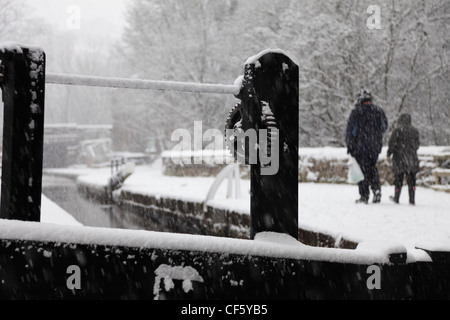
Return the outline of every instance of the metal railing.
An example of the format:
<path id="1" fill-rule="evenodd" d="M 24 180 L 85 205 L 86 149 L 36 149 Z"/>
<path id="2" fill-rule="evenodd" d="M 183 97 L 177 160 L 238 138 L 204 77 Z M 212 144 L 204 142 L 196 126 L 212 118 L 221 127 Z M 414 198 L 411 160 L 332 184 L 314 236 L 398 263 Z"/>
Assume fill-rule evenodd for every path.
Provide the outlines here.
<path id="1" fill-rule="evenodd" d="M 233 198 L 233 193 L 235 199 L 241 198 L 240 171 L 240 164 L 230 164 L 223 169 L 217 176 L 214 182 L 211 186 L 204 202 L 203 207 L 204 212 L 208 211 L 207 210 L 207 206 L 209 201 L 213 200 L 219 188 L 224 181 L 227 180 L 227 191 L 226 198 Z M 233 184 L 234 185 L 234 194 L 233 192 Z"/>

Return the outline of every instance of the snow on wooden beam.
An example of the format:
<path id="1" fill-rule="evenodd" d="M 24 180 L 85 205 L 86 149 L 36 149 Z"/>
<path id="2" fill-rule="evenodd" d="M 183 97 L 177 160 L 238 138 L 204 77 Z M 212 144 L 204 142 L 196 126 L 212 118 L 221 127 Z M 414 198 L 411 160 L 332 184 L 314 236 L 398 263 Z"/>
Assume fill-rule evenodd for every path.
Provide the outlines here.
<path id="1" fill-rule="evenodd" d="M 366 245 L 354 250 L 315 248 L 303 245 L 288 235 L 271 233 L 258 234 L 254 241 L 192 235 L 71 226 L 57 226 L 51 224 L 0 220 L 0 277 L 2 281 L 0 299 L 125 299 L 212 300 L 279 299 L 283 300 L 314 299 L 449 299 L 450 275 L 445 253 L 441 253 L 439 262 L 404 263 L 386 260 L 385 253 L 398 253 L 396 246 L 384 246 L 378 253 L 378 246 Z M 371 287 L 376 282 L 380 287 Z"/>
<path id="2" fill-rule="evenodd" d="M 176 250 L 210 252 L 219 252 L 223 254 L 260 256 L 273 258 L 318 261 L 327 261 L 365 265 L 378 264 L 390 264 L 389 254 L 396 253 L 391 247 L 384 246 L 378 250 L 365 250 L 365 248 L 358 250 L 337 249 L 312 247 L 304 245 L 288 235 L 279 233 L 265 232 L 259 234 L 255 237 L 255 241 L 240 239 L 184 234 L 158 232 L 139 230 L 114 229 L 56 225 L 41 223 L 16 221 L 0 220 L 0 230 L 1 238 L 5 240 L 63 243 L 94 245 L 116 246 L 130 248 L 152 248 Z"/>
<path id="3" fill-rule="evenodd" d="M 94 87 L 115 88 L 145 90 L 158 90 L 167 91 L 190 92 L 218 94 L 230 94 L 237 95 L 240 91 L 240 87 L 237 85 L 207 84 L 167 81 L 145 80 L 106 77 L 86 76 L 82 75 L 62 74 L 46 73 L 46 83 L 51 84 L 65 85 L 82 86 Z"/>

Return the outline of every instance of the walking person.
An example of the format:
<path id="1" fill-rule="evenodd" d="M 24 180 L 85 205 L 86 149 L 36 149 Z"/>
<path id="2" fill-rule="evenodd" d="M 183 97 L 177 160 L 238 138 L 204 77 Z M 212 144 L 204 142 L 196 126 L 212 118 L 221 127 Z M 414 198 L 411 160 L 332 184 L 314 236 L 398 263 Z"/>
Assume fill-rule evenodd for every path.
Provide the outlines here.
<path id="1" fill-rule="evenodd" d="M 383 135 L 386 131 L 388 127 L 388 121 L 383 109 L 373 103 L 371 92 L 363 88 L 358 94 L 356 104 L 350 115 L 347 125 L 346 136 L 347 152 L 356 159 L 364 176 L 364 180 L 358 183 L 360 198 L 355 202 L 368 204 L 370 195 L 370 188 L 372 189 L 373 195 L 373 203 L 377 203 L 381 202 L 381 188 L 378 170 L 376 166 L 380 152 L 381 153 L 383 142 Z"/>
<path id="2" fill-rule="evenodd" d="M 398 204 L 405 176 L 408 184 L 409 202 L 411 205 L 415 205 L 416 175 L 420 170 L 417 152 L 420 145 L 420 139 L 419 132 L 412 124 L 412 119 L 410 114 L 402 114 L 398 120 L 398 125 L 391 135 L 389 142 L 389 147 L 387 153 L 388 159 L 392 154 L 392 160 L 393 164 L 392 169 L 394 176 L 395 193 L 393 197 L 391 195 L 390 199 L 394 202 Z"/>

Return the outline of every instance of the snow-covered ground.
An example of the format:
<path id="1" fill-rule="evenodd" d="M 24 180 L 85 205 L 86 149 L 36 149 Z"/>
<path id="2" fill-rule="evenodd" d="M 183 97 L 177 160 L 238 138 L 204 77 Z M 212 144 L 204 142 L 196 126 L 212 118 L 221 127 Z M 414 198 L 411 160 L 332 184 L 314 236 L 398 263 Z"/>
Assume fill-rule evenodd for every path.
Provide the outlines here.
<path id="1" fill-rule="evenodd" d="M 134 173 L 125 182 L 121 190 L 128 191 L 145 195 L 158 196 L 187 201 L 200 202 L 204 201 L 211 186 L 216 178 L 212 177 L 180 177 L 166 176 L 162 174 L 163 170 L 161 160 L 159 159 L 149 166 L 137 166 Z M 81 169 L 60 169 L 50 170 L 46 171 L 58 173 L 66 172 L 75 175 L 79 174 L 78 182 L 95 187 L 102 187 L 107 185 L 111 174 L 110 169 Z M 244 198 L 249 199 L 249 181 L 241 180 L 241 190 Z M 217 193 L 217 199 L 224 199 L 226 194 L 226 184 L 222 184 Z"/>
<path id="2" fill-rule="evenodd" d="M 41 200 L 41 221 L 42 223 L 62 225 L 71 226 L 81 226 L 83 225 L 74 218 L 74 217 L 48 198 L 42 193 Z"/>
<path id="3" fill-rule="evenodd" d="M 327 147 L 320 148 L 299 148 L 299 157 L 308 157 L 325 160 L 325 159 L 330 160 L 334 159 L 339 160 L 344 160 L 349 158 L 349 155 L 347 153 L 347 148 Z M 440 155 L 450 153 L 450 146 L 421 146 L 418 151 L 418 156 L 421 158 L 427 157 L 431 157 L 435 155 Z M 379 160 L 385 159 L 387 155 L 387 147 L 383 147 L 382 151 L 379 156 Z"/>
<path id="4" fill-rule="evenodd" d="M 382 241 L 386 240 L 398 242 L 411 249 L 415 246 L 425 246 L 432 242 L 436 245 L 435 250 L 438 244 L 450 244 L 450 194 L 423 188 L 416 188 L 416 206 L 409 205 L 407 186 L 403 189 L 399 204 L 392 203 L 388 197 L 394 193 L 393 186 L 382 186 L 382 200 L 380 204 L 357 204 L 353 201 L 359 197 L 357 186 L 349 185 L 317 184 L 300 184 L 299 197 L 299 221 L 302 228 L 325 233 L 333 236 L 338 239 L 340 237 L 357 242 L 366 241 Z"/>
<path id="5" fill-rule="evenodd" d="M 411 207 L 408 203 L 408 194 L 407 187 L 404 188 L 399 204 L 392 203 L 389 199 L 389 195 L 393 194 L 393 186 L 384 185 L 382 189 L 383 198 L 380 204 L 356 204 L 355 199 L 359 198 L 357 185 L 300 183 L 299 188 L 299 226 L 303 229 L 328 234 L 338 239 L 343 238 L 356 242 L 372 241 L 382 243 L 387 240 L 402 244 L 409 250 L 413 250 L 415 246 L 425 247 L 436 250 L 440 248 L 450 249 L 450 194 L 419 187 L 416 192 L 416 205 Z M 215 178 L 210 177 L 172 177 L 162 175 L 161 161 L 156 161 L 152 166 L 137 166 L 134 174 L 125 182 L 122 190 L 130 191 L 136 193 L 157 196 L 163 196 L 176 199 L 203 202 Z M 222 185 L 215 197 L 209 204 L 216 207 L 233 209 L 244 214 L 249 214 L 250 209 L 249 180 L 241 180 L 242 199 L 226 199 L 226 182 Z M 99 186 L 106 185 L 110 172 L 105 169 L 82 169 L 79 173 L 84 174 L 77 179 L 81 182 Z"/>
<path id="6" fill-rule="evenodd" d="M 44 223 L 72 226 L 82 226 L 82 224 L 78 222 L 75 218 L 60 207 L 55 203 L 49 199 L 44 195 L 42 195 L 41 202 L 41 222 Z"/>

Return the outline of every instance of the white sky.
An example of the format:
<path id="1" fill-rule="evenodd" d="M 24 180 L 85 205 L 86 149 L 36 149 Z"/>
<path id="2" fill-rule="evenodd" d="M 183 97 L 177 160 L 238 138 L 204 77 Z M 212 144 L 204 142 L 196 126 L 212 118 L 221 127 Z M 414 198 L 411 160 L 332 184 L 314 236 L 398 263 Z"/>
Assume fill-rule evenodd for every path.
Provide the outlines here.
<path id="1" fill-rule="evenodd" d="M 25 0 L 29 7 L 33 9 L 35 17 L 41 18 L 57 30 L 68 30 L 67 23 L 70 17 L 68 10 L 71 6 L 76 6 L 80 8 L 80 32 L 90 34 L 94 33 L 105 36 L 120 37 L 123 28 L 125 23 L 125 15 L 126 5 L 133 0 Z"/>

